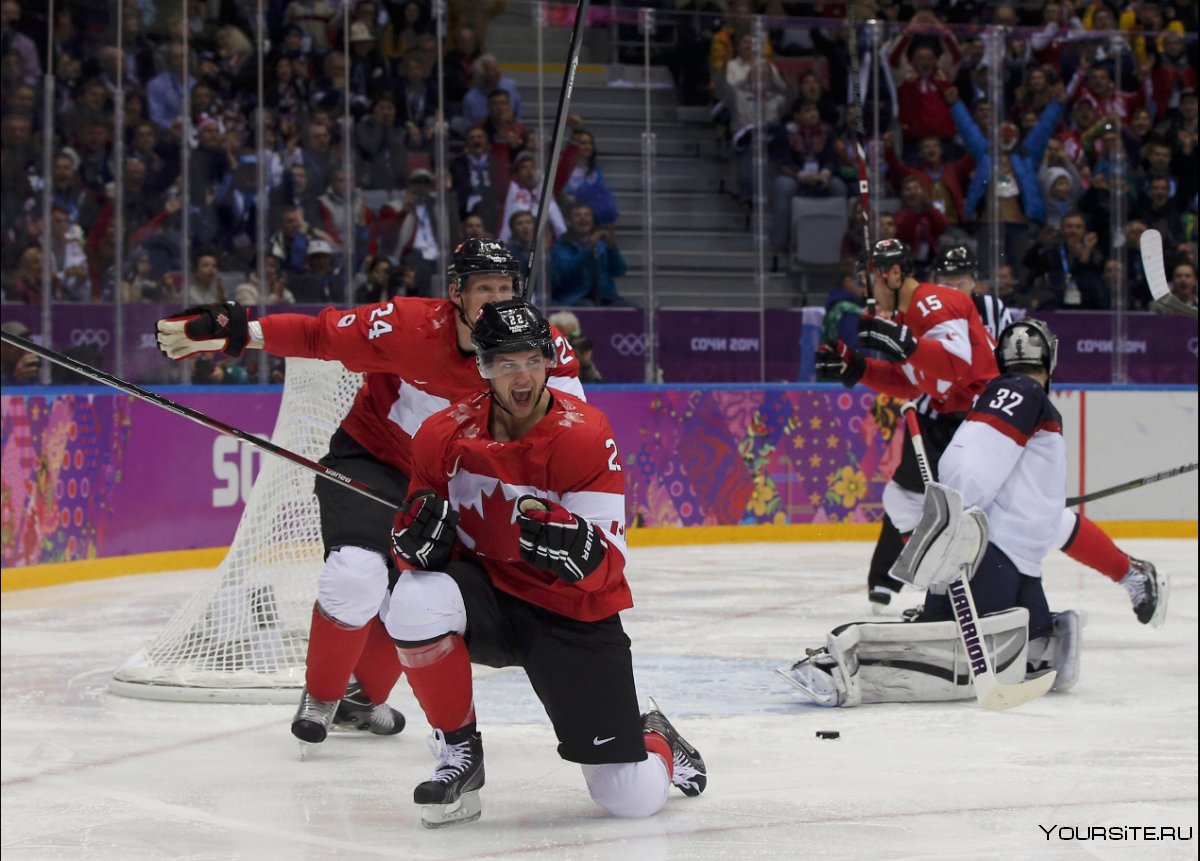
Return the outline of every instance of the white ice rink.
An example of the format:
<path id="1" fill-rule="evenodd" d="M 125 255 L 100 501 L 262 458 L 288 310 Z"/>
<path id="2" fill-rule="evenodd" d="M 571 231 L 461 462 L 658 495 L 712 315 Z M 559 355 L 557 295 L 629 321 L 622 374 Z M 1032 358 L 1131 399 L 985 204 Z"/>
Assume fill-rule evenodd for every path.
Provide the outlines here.
<path id="1" fill-rule="evenodd" d="M 398 737 L 334 736 L 303 763 L 288 728 L 293 706 L 175 704 L 125 699 L 105 691 L 109 672 L 155 633 L 198 584 L 203 571 L 140 576 L 5 594 L 2 615 L 2 854 L 8 859 L 438 859 L 668 859 L 837 858 L 1169 859 L 1197 857 L 1197 548 L 1194 541 L 1119 541 L 1172 575 L 1168 624 L 1158 631 L 1137 624 L 1122 588 L 1058 555 L 1050 560 L 1046 582 L 1052 608 L 1086 610 L 1081 682 L 1068 694 L 1052 694 L 1013 712 L 986 713 L 972 702 L 830 710 L 808 706 L 771 670 L 823 641 L 831 626 L 863 616 L 868 544 L 734 545 L 633 550 L 631 578 L 638 607 L 626 614 L 641 696 L 651 695 L 705 757 L 710 771 L 708 791 L 694 800 L 673 791 L 666 810 L 649 821 L 610 820 L 590 801 L 578 766 L 558 759 L 552 733 L 521 671 L 477 669 L 476 701 L 488 759 L 481 821 L 438 831 L 423 830 L 410 794 L 434 763 L 425 747 L 426 726 L 404 681 L 391 698 L 411 723 Z M 1190 842 L 1072 841 L 1047 837 L 1039 827 L 1066 826 L 1084 836 L 1090 826 L 1168 826 L 1192 832 Z M 814 732 L 839 729 L 840 740 L 818 740 Z"/>

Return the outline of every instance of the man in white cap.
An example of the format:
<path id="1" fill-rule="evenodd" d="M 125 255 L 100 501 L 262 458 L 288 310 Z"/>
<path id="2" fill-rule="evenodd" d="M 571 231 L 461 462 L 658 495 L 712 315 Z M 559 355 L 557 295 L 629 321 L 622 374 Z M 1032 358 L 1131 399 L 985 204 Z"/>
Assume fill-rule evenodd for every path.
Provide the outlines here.
<path id="1" fill-rule="evenodd" d="M 320 238 L 309 241 L 307 252 L 307 270 L 289 281 L 289 286 L 298 303 L 320 304 L 336 302 L 345 296 L 334 266 L 332 245 L 327 241 Z"/>

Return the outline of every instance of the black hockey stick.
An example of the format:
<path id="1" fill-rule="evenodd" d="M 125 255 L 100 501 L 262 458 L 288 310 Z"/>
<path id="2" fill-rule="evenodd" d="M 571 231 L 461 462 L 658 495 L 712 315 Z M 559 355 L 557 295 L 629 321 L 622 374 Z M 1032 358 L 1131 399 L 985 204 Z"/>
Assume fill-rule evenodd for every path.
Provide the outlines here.
<path id="1" fill-rule="evenodd" d="M 223 434 L 230 436 L 297 465 L 393 509 L 403 508 L 402 503 L 379 493 L 363 483 L 256 436 L 182 405 L 53 350 L 41 346 L 23 337 L 6 333 L 0 333 L 4 341 L 81 375 L 119 390 Z"/>
<path id="2" fill-rule="evenodd" d="M 549 161 L 544 171 L 534 234 L 529 256 L 529 268 L 524 289 L 524 298 L 531 301 L 530 288 L 533 277 L 538 268 L 538 256 L 542 251 L 543 245 L 542 238 L 546 227 L 560 154 L 560 143 L 566 124 L 582 40 L 582 33 L 585 26 L 589 0 L 578 0 L 574 25 L 556 111 L 549 151 Z"/>
<path id="3" fill-rule="evenodd" d="M 848 46 L 850 57 L 850 87 L 851 103 L 855 109 L 855 146 L 859 179 L 859 193 L 867 281 L 866 296 L 867 314 L 874 314 L 876 303 L 874 296 L 874 269 L 870 231 L 870 187 L 866 156 L 863 142 L 865 138 L 864 107 L 862 99 L 857 39 L 857 23 L 854 16 L 854 3 L 847 8 Z"/>
<path id="4" fill-rule="evenodd" d="M 1066 507 L 1071 507 L 1114 495 L 1160 481 L 1189 473 L 1198 469 L 1198 463 L 1194 462 L 1174 468 L 1086 494 L 1081 496 L 1068 498 L 1066 502 Z"/>
<path id="5" fill-rule="evenodd" d="M 978 628 L 979 616 L 969 584 L 969 572 L 964 572 L 963 576 L 948 586 L 948 593 L 972 678 L 974 691 L 980 706 L 990 710 L 1008 710 L 1044 695 L 1053 685 L 1057 677 L 1056 671 L 1052 670 L 1014 685 L 1003 685 L 998 682 L 991 660 L 987 653 L 985 640 Z M 909 401 L 901 407 L 923 482 L 927 485 L 933 481 L 932 473 L 924 446 L 914 402 Z"/>

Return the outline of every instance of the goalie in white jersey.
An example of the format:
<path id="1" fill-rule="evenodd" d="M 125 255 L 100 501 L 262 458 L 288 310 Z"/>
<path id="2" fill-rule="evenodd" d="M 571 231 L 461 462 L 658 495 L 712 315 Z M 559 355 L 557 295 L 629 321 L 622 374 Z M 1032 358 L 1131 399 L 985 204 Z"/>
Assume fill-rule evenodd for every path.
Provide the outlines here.
<path id="1" fill-rule="evenodd" d="M 895 577 L 929 589 L 925 607 L 915 622 L 845 624 L 830 634 L 826 646 L 778 672 L 820 705 L 855 705 L 862 702 L 946 700 L 971 697 L 973 692 L 945 587 L 957 577 L 963 563 L 971 563 L 971 587 L 988 648 L 1000 683 L 1021 682 L 1027 671 L 1058 670 L 1057 691 L 1069 688 L 1078 678 L 1079 620 L 1073 611 L 1051 614 L 1041 583 L 1042 559 L 1057 546 L 1058 523 L 1065 501 L 1067 462 L 1060 415 L 1047 395 L 1057 356 L 1057 340 L 1043 322 L 1027 318 L 1004 329 L 995 352 L 1001 375 L 990 381 L 942 454 L 938 484 L 931 484 L 926 495 L 926 514 L 892 572 Z M 981 520 L 966 516 L 973 509 L 982 512 L 988 526 L 985 533 L 963 527 Z"/>

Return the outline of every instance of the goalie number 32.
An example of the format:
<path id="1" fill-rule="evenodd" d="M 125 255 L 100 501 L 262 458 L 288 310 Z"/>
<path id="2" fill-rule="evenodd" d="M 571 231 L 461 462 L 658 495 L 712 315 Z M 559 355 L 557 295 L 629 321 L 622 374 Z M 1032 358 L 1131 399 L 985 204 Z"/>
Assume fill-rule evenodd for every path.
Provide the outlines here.
<path id="1" fill-rule="evenodd" d="M 997 391 L 996 395 L 988 405 L 989 408 L 999 410 L 1012 418 L 1014 415 L 1013 410 L 1024 401 L 1023 395 L 1005 388 L 1002 388 Z"/>

